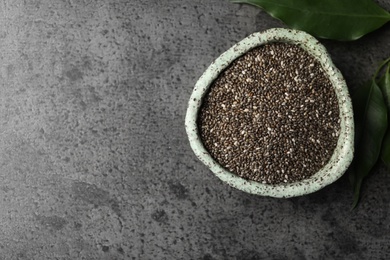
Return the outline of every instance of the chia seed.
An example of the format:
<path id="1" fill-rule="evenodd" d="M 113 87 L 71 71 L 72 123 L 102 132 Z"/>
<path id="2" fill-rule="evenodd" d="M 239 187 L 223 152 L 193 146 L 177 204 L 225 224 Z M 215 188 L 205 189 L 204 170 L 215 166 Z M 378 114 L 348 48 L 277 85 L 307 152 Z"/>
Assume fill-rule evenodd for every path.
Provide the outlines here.
<path id="1" fill-rule="evenodd" d="M 267 184 L 288 183 L 299 181 L 311 176 L 323 167 L 329 160 L 337 144 L 340 128 L 339 108 L 336 94 L 328 77 L 317 60 L 299 46 L 285 43 L 271 43 L 253 49 L 237 59 L 226 69 L 219 76 L 214 82 L 204 98 L 198 117 L 198 127 L 202 142 L 207 150 L 217 163 L 229 171 L 243 178 Z"/>

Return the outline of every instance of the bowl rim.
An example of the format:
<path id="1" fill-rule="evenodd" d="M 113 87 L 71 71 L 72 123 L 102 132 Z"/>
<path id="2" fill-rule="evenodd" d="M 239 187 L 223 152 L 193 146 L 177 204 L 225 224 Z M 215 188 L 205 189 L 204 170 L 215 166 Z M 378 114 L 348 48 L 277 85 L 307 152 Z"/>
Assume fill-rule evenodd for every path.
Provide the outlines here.
<path id="1" fill-rule="evenodd" d="M 305 195 L 317 191 L 334 182 L 342 176 L 348 168 L 353 158 L 354 148 L 354 126 L 352 104 L 346 83 L 341 73 L 335 66 L 332 61 L 330 56 L 325 48 L 317 39 L 305 32 L 292 29 L 278 28 L 274 28 L 261 32 L 257 32 L 250 35 L 234 45 L 229 49 L 214 60 L 199 79 L 195 85 L 189 101 L 185 121 L 185 126 L 190 145 L 195 154 L 219 179 L 233 187 L 242 191 L 252 194 L 274 197 L 285 198 Z M 328 76 L 335 90 L 338 101 L 340 116 L 340 130 L 338 142 L 333 154 L 327 164 L 312 176 L 297 182 L 274 184 L 265 184 L 255 181 L 245 179 L 225 169 L 214 160 L 204 147 L 198 132 L 197 120 L 200 107 L 201 107 L 203 98 L 214 81 L 232 62 L 253 48 L 272 42 L 284 42 L 297 45 L 305 50 L 319 61 L 323 69 Z"/>

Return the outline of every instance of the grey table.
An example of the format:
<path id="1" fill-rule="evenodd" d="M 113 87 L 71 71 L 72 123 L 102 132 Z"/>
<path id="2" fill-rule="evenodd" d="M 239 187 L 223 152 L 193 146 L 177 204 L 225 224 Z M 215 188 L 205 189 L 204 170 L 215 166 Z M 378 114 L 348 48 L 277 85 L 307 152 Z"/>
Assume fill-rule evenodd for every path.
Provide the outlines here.
<path id="1" fill-rule="evenodd" d="M 388 259 L 390 255 L 390 174 L 380 164 L 365 184 L 362 203 L 355 211 L 350 210 L 352 199 L 347 176 L 318 192 L 307 196 L 290 199 L 278 199 L 249 195 L 225 185 L 197 160 L 189 146 L 184 127 L 187 102 L 196 80 L 216 57 L 235 43 L 251 33 L 284 25 L 259 9 L 249 6 L 232 4 L 225 0 L 211 1 L 191 0 L 79 0 L 2 0 L 0 7 L 0 259 L 253 259 Z M 352 90 L 372 75 L 379 61 L 390 55 L 390 23 L 381 29 L 355 42 L 335 42 L 321 39 Z M 382 0 L 381 5 L 390 11 L 390 2 Z"/>

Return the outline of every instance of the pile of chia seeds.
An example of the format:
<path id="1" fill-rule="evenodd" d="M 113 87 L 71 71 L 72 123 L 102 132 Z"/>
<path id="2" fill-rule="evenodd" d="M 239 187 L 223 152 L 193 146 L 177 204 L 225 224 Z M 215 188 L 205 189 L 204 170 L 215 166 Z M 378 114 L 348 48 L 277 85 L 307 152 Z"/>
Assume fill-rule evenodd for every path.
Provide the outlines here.
<path id="1" fill-rule="evenodd" d="M 241 177 L 267 184 L 288 183 L 297 181 L 310 177 L 325 165 L 329 160 L 337 144 L 340 128 L 339 108 L 336 94 L 328 77 L 317 60 L 300 47 L 292 44 L 282 43 L 271 43 L 253 49 L 234 61 L 215 81 L 204 98 L 198 118 L 198 127 L 203 144 L 213 158 L 223 167 Z"/>

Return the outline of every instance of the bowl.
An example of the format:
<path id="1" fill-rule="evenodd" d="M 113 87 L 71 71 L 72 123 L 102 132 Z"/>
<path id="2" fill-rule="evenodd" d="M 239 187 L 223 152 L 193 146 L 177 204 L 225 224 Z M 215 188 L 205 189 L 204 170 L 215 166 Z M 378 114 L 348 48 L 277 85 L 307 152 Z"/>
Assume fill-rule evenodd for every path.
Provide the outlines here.
<path id="1" fill-rule="evenodd" d="M 343 77 L 339 70 L 334 65 L 325 47 L 314 37 L 302 31 L 280 28 L 275 28 L 260 32 L 254 33 L 236 44 L 217 58 L 206 70 L 197 82 L 194 88 L 189 101 L 185 121 L 185 126 L 191 148 L 197 157 L 221 180 L 232 187 L 251 194 L 281 198 L 286 198 L 300 196 L 315 192 L 334 182 L 342 176 L 349 166 L 353 158 L 354 146 L 354 126 L 352 105 L 347 86 Z M 267 184 L 256 181 L 245 179 L 229 171 L 216 162 L 203 145 L 197 124 L 198 116 L 204 98 L 210 87 L 220 74 L 235 60 L 254 48 L 265 44 L 279 42 L 298 45 L 310 54 L 318 61 L 329 78 L 332 85 L 335 91 L 339 107 L 340 129 L 336 147 L 329 160 L 321 169 L 308 178 L 294 182 L 288 183 Z"/>

